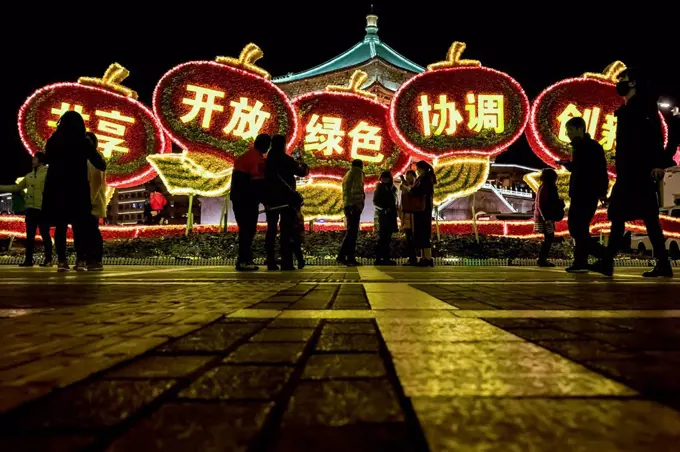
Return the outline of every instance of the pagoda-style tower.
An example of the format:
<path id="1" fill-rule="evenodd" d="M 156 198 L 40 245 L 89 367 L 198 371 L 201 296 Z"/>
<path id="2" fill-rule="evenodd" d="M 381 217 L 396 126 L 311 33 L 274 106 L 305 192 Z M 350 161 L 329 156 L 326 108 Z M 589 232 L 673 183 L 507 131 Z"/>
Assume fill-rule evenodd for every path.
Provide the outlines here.
<path id="1" fill-rule="evenodd" d="M 365 36 L 363 40 L 345 52 L 322 64 L 307 70 L 295 74 L 291 73 L 273 80 L 288 96 L 293 97 L 310 92 L 324 89 L 329 85 L 344 85 L 354 72 L 359 69 L 367 73 L 369 77 L 361 88 L 377 95 L 381 102 L 388 103 L 401 84 L 414 75 L 424 71 L 424 68 L 407 59 L 381 41 L 378 35 L 378 15 L 371 14 L 366 17 L 367 23 Z"/>

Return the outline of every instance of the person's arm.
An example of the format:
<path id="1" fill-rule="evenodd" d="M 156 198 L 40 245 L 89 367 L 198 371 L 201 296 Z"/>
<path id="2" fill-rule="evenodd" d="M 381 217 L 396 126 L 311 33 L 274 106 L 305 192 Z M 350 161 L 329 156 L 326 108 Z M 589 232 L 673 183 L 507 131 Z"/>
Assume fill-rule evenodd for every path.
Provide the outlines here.
<path id="1" fill-rule="evenodd" d="M 23 191 L 26 187 L 27 186 L 26 177 L 24 177 L 18 184 L 2 185 L 0 185 L 0 193 L 14 193 Z"/>
<path id="2" fill-rule="evenodd" d="M 102 171 L 106 171 L 106 166 L 107 168 L 106 162 L 102 156 L 97 150 L 91 142 L 87 141 L 85 148 L 86 152 L 86 156 L 89 162 L 98 170 Z"/>
<path id="3" fill-rule="evenodd" d="M 308 165 L 301 160 L 294 159 L 292 160 L 293 166 L 293 173 L 295 176 L 302 177 L 306 177 L 309 173 L 309 169 Z"/>

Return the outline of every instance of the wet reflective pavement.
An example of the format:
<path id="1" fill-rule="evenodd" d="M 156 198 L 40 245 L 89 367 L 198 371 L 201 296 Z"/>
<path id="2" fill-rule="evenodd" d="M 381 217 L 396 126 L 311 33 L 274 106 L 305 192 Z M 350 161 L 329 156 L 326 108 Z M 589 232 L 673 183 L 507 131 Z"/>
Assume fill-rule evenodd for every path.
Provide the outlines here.
<path id="1" fill-rule="evenodd" d="M 612 280 L 594 275 L 568 275 L 561 270 L 505 267 L 374 268 L 309 267 L 303 271 L 241 274 L 225 267 L 110 267 L 102 274 L 58 274 L 52 269 L 0 268 L 0 450 L 109 451 L 164 450 L 418 451 L 423 450 L 574 451 L 677 450 L 680 439 L 680 278 L 652 281 L 639 277 L 643 269 L 622 268 Z"/>

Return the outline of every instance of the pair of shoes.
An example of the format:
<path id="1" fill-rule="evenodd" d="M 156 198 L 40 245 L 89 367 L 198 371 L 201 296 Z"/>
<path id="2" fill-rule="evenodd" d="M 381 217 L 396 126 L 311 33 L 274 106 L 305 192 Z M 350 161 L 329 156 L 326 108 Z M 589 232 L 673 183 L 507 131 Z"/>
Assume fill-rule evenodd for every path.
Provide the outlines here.
<path id="1" fill-rule="evenodd" d="M 565 271 L 568 273 L 572 273 L 576 274 L 587 273 L 590 271 L 590 267 L 586 264 L 573 264 L 573 265 L 566 268 Z"/>
<path id="2" fill-rule="evenodd" d="M 60 272 L 68 272 L 70 269 L 69 265 L 67 261 L 60 261 L 57 266 L 57 271 Z"/>
<path id="3" fill-rule="evenodd" d="M 259 267 L 252 262 L 244 263 L 238 262 L 236 265 L 236 270 L 239 271 L 255 271 L 259 270 Z"/>
<path id="4" fill-rule="evenodd" d="M 541 261 L 539 260 L 537 264 L 539 266 L 537 267 L 548 268 L 552 268 L 556 267 L 556 265 L 548 261 Z"/>
<path id="5" fill-rule="evenodd" d="M 53 266 L 53 262 L 50 258 L 49 260 L 45 260 L 42 264 L 38 265 L 41 267 L 48 268 Z"/>
<path id="6" fill-rule="evenodd" d="M 673 278 L 673 273 L 671 265 L 661 265 L 657 264 L 651 271 L 644 272 L 642 276 L 648 278 L 654 278 L 658 277 Z"/>
<path id="7" fill-rule="evenodd" d="M 30 261 L 27 260 L 20 264 L 19 263 L 19 267 L 33 267 L 34 265 L 33 261 L 32 260 Z"/>
<path id="8" fill-rule="evenodd" d="M 338 256 L 336 259 L 336 263 L 338 263 L 340 265 L 345 266 L 347 264 L 347 260 L 345 258 Z"/>
<path id="9" fill-rule="evenodd" d="M 279 270 L 279 266 L 277 264 L 273 263 L 268 263 L 267 266 L 267 270 L 270 271 L 275 271 Z"/>
<path id="10" fill-rule="evenodd" d="M 305 259 L 301 258 L 303 259 L 298 259 L 298 267 L 296 267 L 300 270 L 304 269 L 306 265 Z"/>
<path id="11" fill-rule="evenodd" d="M 416 264 L 416 266 L 421 267 L 434 267 L 434 263 L 433 259 L 429 259 L 423 258 Z"/>
<path id="12" fill-rule="evenodd" d="M 85 262 L 81 261 L 77 261 L 74 268 L 76 272 L 82 272 L 87 271 L 87 266 Z"/>
<path id="13" fill-rule="evenodd" d="M 590 271 L 599 273 L 605 276 L 609 277 L 613 276 L 613 260 L 606 260 L 600 259 L 593 264 L 588 266 L 588 268 Z"/>
<path id="14" fill-rule="evenodd" d="M 103 264 L 99 262 L 94 262 L 92 263 L 88 263 L 87 266 L 87 271 L 90 272 L 100 272 L 104 270 Z"/>

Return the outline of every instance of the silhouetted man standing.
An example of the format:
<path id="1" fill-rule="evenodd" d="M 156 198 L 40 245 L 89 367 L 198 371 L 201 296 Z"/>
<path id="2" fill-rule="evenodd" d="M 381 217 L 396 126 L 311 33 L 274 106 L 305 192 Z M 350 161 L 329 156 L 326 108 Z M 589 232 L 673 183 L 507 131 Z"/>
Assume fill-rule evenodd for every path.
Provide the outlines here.
<path id="1" fill-rule="evenodd" d="M 672 277 L 672 270 L 665 245 L 665 240 L 659 220 L 658 182 L 664 177 L 664 168 L 671 166 L 664 151 L 662 131 L 656 100 L 639 92 L 642 87 L 638 76 L 633 70 L 629 69 L 622 73 L 616 88 L 619 95 L 625 98 L 625 104 L 617 110 L 616 155 L 616 165 L 617 179 L 612 192 L 608 215 L 612 223 L 607 256 L 593 268 L 610 277 L 613 273 L 613 261 L 623 241 L 626 221 L 643 220 L 657 259 L 657 263 L 654 269 L 643 274 L 644 277 Z"/>
<path id="2" fill-rule="evenodd" d="M 262 198 L 265 172 L 265 155 L 269 149 L 272 140 L 267 134 L 260 134 L 255 140 L 253 148 L 235 160 L 232 176 L 230 198 L 232 202 L 235 218 L 238 225 L 239 243 L 238 257 L 236 269 L 240 271 L 254 271 L 259 269 L 253 262 L 252 243 L 257 229 L 258 209 Z"/>
<path id="3" fill-rule="evenodd" d="M 569 138 L 573 149 L 572 160 L 559 162 L 571 172 L 569 188 L 569 194 L 571 201 L 568 216 L 568 223 L 569 231 L 575 242 L 574 263 L 565 270 L 571 273 L 583 273 L 588 272 L 588 256 L 592 255 L 600 259 L 604 257 L 605 248 L 590 236 L 590 224 L 594 216 L 600 199 L 606 199 L 608 184 L 607 165 L 603 148 L 598 142 L 594 141 L 586 131 L 586 123 L 582 117 L 574 117 L 569 120 L 566 125 Z"/>
<path id="4" fill-rule="evenodd" d="M 355 266 L 360 265 L 355 257 L 356 245 L 360 224 L 361 215 L 364 208 L 365 200 L 364 183 L 363 162 L 358 159 L 354 159 L 351 168 L 346 174 L 343 180 L 343 201 L 346 224 L 347 231 L 337 258 L 338 263 L 350 266 Z"/>

